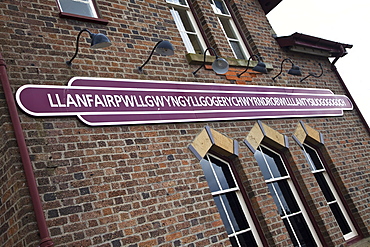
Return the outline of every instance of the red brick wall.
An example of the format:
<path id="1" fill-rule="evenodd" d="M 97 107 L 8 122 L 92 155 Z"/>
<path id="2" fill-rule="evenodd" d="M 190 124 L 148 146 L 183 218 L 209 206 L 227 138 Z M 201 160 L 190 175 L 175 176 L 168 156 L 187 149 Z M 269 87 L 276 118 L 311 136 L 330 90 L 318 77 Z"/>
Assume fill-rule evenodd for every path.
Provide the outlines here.
<path id="1" fill-rule="evenodd" d="M 26 183 L 16 141 L 14 137 L 9 115 L 7 109 L 6 103 L 4 99 L 4 95 L 1 90 L 0 97 L 0 112 L 1 116 L 0 129 L 1 136 L 0 147 L 0 192 L 1 196 L 0 203 L 0 242 L 4 244 L 4 246 L 33 246 L 38 244 L 37 227 L 35 223 L 35 218 L 33 212 L 28 190 L 24 183 Z"/>
<path id="2" fill-rule="evenodd" d="M 207 185 L 199 162 L 187 147 L 206 125 L 240 143 L 238 169 L 270 245 L 287 246 L 290 241 L 252 153 L 242 142 L 254 124 L 256 120 L 103 127 L 88 127 L 74 117 L 31 117 L 19 111 L 51 237 L 56 246 L 197 246 L 229 246 L 229 241 Z M 217 75 L 211 70 L 201 69 L 195 77 L 192 73 L 199 65 L 188 65 L 185 56 L 186 50 L 164 1 L 142 1 L 96 0 L 103 17 L 110 22 L 106 25 L 60 18 L 56 0 L 20 1 L 5 0 L 0 2 L 0 51 L 6 62 L 10 82 L 14 91 L 24 84 L 63 85 L 74 76 L 217 83 L 232 83 L 224 76 Z M 247 84 L 331 89 L 336 94 L 345 94 L 327 59 L 282 51 L 271 35 L 272 30 L 258 2 L 253 0 L 243 1 L 230 1 L 252 51 L 260 53 L 265 62 L 272 64 L 274 68 L 268 75 L 258 74 Z M 315 118 L 301 119 L 324 135 L 326 150 L 344 195 L 364 234 L 370 230 L 368 163 L 370 151 L 370 137 L 359 118 L 357 110 L 345 112 L 343 117 Z M 0 181 L 1 200 L 0 207 L 0 241 L 6 246 L 36 246 L 39 242 L 32 208 L 3 94 L 0 90 L 1 130 Z M 322 203 L 323 196 L 314 180 L 299 146 L 291 138 L 299 119 L 262 120 L 272 128 L 289 137 L 290 147 L 288 155 L 303 191 L 329 246 L 345 244 L 327 205 Z M 208 1 L 193 1 L 211 44 L 226 58 L 232 54 L 225 41 Z M 77 33 L 85 27 L 94 32 L 104 32 L 114 45 L 104 50 L 90 50 L 85 32 L 81 37 L 79 53 L 70 69 L 65 63 L 74 53 Z M 324 65 L 324 76 L 299 83 L 299 78 L 284 74 L 274 82 L 270 79 L 279 72 L 281 59 L 291 57 L 305 74 L 318 71 L 318 61 Z M 141 74 L 136 70 L 147 58 L 152 48 L 159 39 L 170 40 L 175 48 L 175 55 L 170 57 L 154 55 Z"/>

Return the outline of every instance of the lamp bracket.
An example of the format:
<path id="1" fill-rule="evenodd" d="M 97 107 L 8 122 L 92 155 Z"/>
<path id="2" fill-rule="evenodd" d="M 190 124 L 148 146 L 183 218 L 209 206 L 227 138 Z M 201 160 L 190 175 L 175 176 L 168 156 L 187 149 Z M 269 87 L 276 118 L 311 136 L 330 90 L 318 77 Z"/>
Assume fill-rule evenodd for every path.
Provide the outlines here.
<path id="1" fill-rule="evenodd" d="M 160 40 L 160 42 L 159 40 L 153 48 L 148 58 L 144 63 L 144 64 L 138 67 L 139 72 L 142 72 L 144 66 L 148 63 L 152 56 L 154 52 L 157 47 L 163 40 Z"/>
<path id="2" fill-rule="evenodd" d="M 204 52 L 203 61 L 202 65 L 196 70 L 193 72 L 192 72 L 194 76 L 205 64 L 206 62 L 206 53 L 208 50 L 212 50 L 215 55 L 216 59 L 220 58 L 219 57 L 216 52 L 214 48 L 212 47 L 208 47 Z"/>
<path id="3" fill-rule="evenodd" d="M 300 80 L 300 82 L 302 82 L 309 77 L 312 76 L 316 78 L 318 78 L 322 76 L 323 74 L 323 69 L 321 63 L 318 63 L 320 67 L 321 71 L 322 72 L 318 75 L 315 74 L 311 72 L 309 72 L 309 74 L 305 77 Z"/>
<path id="4" fill-rule="evenodd" d="M 282 72 L 283 67 L 283 63 L 286 61 L 289 61 L 292 65 L 293 67 L 294 65 L 294 64 L 290 58 L 285 58 L 283 61 L 282 59 L 280 71 L 276 76 L 271 79 L 274 81 L 275 81 L 275 80 Z"/>
<path id="5" fill-rule="evenodd" d="M 72 62 L 77 55 L 78 54 L 79 46 L 79 41 L 80 37 L 83 32 L 88 32 L 91 38 L 92 33 L 87 29 L 82 29 L 79 33 L 77 37 L 76 44 L 76 48 L 74 56 L 68 61 L 65 63 L 70 67 L 72 66 Z"/>
<path id="6" fill-rule="evenodd" d="M 238 78 L 240 78 L 240 76 L 244 74 L 248 69 L 249 68 L 250 60 L 254 57 L 256 57 L 258 59 L 258 63 L 260 61 L 260 57 L 256 54 L 255 54 L 251 56 L 250 56 L 248 60 L 246 68 L 242 73 L 238 74 L 237 75 Z"/>

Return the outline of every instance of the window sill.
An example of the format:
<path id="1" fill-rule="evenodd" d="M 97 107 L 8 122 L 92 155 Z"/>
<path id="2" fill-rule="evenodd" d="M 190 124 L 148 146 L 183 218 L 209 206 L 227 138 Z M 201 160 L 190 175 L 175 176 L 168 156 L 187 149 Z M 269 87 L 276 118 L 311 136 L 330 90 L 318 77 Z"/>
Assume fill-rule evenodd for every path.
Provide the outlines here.
<path id="1" fill-rule="evenodd" d="M 204 61 L 204 56 L 203 54 L 199 54 L 187 53 L 186 56 L 186 58 L 189 64 L 196 64 L 203 63 Z M 225 58 L 228 62 L 230 66 L 235 67 L 245 67 L 247 66 L 248 60 L 232 58 Z M 211 56 L 207 55 L 206 58 L 206 63 L 210 63 L 211 64 L 215 60 L 215 56 Z M 249 67 L 253 67 L 257 65 L 257 61 L 251 60 L 249 64 Z M 267 63 L 265 63 L 268 70 L 272 70 L 273 68 L 271 64 Z"/>
<path id="2" fill-rule="evenodd" d="M 71 19 L 88 22 L 96 23 L 106 25 L 110 22 L 109 21 L 105 19 L 90 17 L 77 15 L 69 13 L 64 12 L 60 12 L 59 16 L 62 18 Z"/>

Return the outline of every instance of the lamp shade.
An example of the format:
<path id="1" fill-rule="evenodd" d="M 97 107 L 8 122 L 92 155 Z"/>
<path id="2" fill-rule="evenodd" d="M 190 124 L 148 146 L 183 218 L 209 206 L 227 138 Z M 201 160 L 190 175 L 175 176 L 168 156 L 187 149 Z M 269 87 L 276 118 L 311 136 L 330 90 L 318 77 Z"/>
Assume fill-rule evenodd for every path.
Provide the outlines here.
<path id="1" fill-rule="evenodd" d="M 111 43 L 107 36 L 101 33 L 96 33 L 98 34 L 91 33 L 90 36 L 92 40 L 91 43 L 91 48 L 92 48 L 96 49 L 103 48 L 111 46 Z"/>
<path id="2" fill-rule="evenodd" d="M 267 71 L 265 63 L 264 63 L 260 61 L 257 63 L 257 65 L 251 70 L 258 72 L 266 74 L 268 71 Z"/>
<path id="3" fill-rule="evenodd" d="M 169 41 L 165 40 L 163 40 L 157 45 L 156 50 L 156 52 L 162 55 L 166 56 L 170 56 L 174 54 L 174 49 L 172 45 Z"/>
<path id="4" fill-rule="evenodd" d="M 218 74 L 225 74 L 229 69 L 229 63 L 223 58 L 217 58 L 212 64 L 212 69 Z"/>
<path id="5" fill-rule="evenodd" d="M 292 67 L 288 72 L 288 74 L 292 75 L 301 76 L 302 74 L 299 67 L 295 65 L 292 65 Z"/>

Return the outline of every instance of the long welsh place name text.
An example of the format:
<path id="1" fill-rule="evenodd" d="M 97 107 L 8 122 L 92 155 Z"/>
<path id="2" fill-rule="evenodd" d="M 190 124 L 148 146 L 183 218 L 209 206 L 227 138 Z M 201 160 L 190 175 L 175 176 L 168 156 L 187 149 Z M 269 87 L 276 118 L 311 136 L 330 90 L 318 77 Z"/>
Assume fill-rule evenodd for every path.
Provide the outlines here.
<path id="1" fill-rule="evenodd" d="M 51 107 L 66 108 L 74 107 L 77 108 L 95 108 L 99 107 L 120 108 L 124 107 L 128 108 L 175 107 L 242 107 L 250 106 L 255 107 L 300 107 L 304 106 L 311 107 L 339 107 L 347 105 L 344 100 L 339 98 L 315 97 L 300 97 L 294 96 L 290 97 L 284 96 L 280 97 L 274 96 L 270 97 L 262 96 L 205 96 L 165 95 L 138 95 L 128 94 L 124 95 L 120 94 L 71 94 L 67 93 L 62 95 L 56 93 L 54 94 L 47 94 L 48 101 Z"/>

